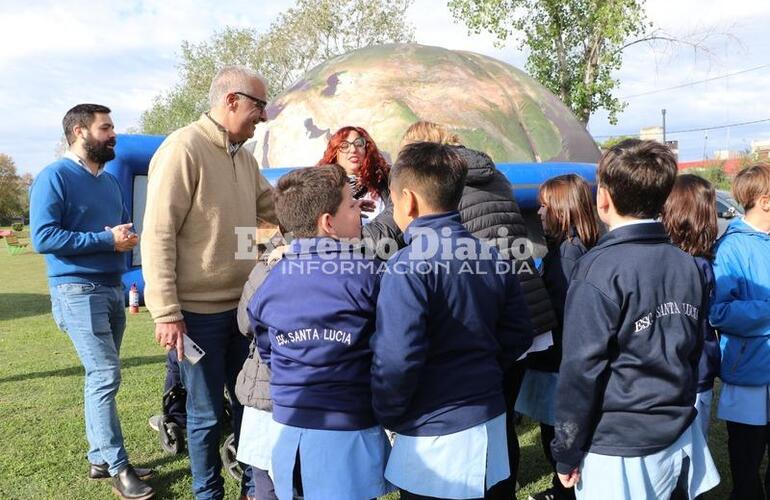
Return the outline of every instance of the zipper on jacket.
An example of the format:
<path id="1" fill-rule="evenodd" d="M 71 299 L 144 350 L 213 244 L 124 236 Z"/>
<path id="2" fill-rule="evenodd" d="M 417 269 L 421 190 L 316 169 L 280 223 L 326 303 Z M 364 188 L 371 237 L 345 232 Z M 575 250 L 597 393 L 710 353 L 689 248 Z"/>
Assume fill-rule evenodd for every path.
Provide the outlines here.
<path id="1" fill-rule="evenodd" d="M 733 364 L 731 368 L 731 374 L 734 374 L 737 369 L 738 364 L 741 360 L 742 356 L 743 356 L 747 346 L 748 341 L 744 340 L 743 342 L 742 340 L 742 345 L 738 356 Z"/>

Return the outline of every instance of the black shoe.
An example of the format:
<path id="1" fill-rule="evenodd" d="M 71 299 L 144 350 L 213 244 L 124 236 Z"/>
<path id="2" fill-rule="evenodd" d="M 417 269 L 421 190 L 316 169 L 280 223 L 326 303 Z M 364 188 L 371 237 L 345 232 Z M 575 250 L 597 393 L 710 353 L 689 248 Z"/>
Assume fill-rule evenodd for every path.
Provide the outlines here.
<path id="1" fill-rule="evenodd" d="M 130 500 L 144 500 L 152 498 L 155 493 L 151 487 L 139 479 L 133 467 L 129 465 L 112 478 L 113 492 L 123 499 Z"/>
<path id="2" fill-rule="evenodd" d="M 105 464 L 90 464 L 90 470 L 89 468 L 88 478 L 93 480 L 108 479 L 110 478 L 108 467 L 108 464 L 104 463 Z M 139 479 L 145 480 L 153 476 L 155 472 L 153 469 L 147 468 L 134 468 L 134 472 Z"/>

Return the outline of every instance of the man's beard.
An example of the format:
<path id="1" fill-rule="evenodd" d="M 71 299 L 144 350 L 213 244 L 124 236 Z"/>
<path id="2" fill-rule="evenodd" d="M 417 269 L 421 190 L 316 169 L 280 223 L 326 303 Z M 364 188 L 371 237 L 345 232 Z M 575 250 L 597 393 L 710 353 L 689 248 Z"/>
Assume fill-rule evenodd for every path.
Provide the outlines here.
<path id="1" fill-rule="evenodd" d="M 108 140 L 104 142 L 99 141 L 90 137 L 86 137 L 84 143 L 84 148 L 86 152 L 88 160 L 89 160 L 98 164 L 103 164 L 115 158 L 115 152 L 110 146 L 114 147 L 116 143 L 115 139 Z"/>

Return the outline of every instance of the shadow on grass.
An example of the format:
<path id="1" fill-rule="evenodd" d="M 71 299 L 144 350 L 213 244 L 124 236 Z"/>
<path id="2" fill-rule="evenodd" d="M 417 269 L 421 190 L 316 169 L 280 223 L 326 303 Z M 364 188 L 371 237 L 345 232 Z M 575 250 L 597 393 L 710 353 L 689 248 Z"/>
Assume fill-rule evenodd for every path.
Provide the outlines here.
<path id="1" fill-rule="evenodd" d="M 23 381 L 27 380 L 57 376 L 59 377 L 76 376 L 80 376 L 84 375 L 84 370 L 82 366 L 74 366 L 62 369 L 39 372 L 24 373 L 3 378 L 0 378 L 0 383 Z M 121 359 L 121 368 L 124 369 L 145 365 L 165 362 L 167 355 L 157 355 L 153 356 L 141 356 Z"/>
<path id="2" fill-rule="evenodd" d="M 14 293 L 0 293 L 0 319 L 5 320 L 17 319 L 49 313 L 51 309 L 51 302 L 48 294 Z"/>
<path id="3" fill-rule="evenodd" d="M 172 498 L 174 495 L 172 488 L 176 483 L 191 475 L 190 474 L 189 464 L 180 469 L 164 470 L 167 465 L 179 466 L 188 459 L 186 454 L 179 455 L 166 455 L 162 458 L 139 464 L 138 466 L 156 469 L 156 474 L 147 481 L 153 488 L 159 498 Z"/>

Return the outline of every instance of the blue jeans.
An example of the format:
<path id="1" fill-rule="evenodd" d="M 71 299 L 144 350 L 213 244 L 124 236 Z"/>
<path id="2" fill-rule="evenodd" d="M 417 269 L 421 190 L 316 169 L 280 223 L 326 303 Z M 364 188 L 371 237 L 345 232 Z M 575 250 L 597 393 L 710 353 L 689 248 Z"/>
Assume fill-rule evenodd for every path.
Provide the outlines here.
<path id="1" fill-rule="evenodd" d="M 69 335 L 85 370 L 84 399 L 86 436 L 89 444 L 88 459 L 91 464 L 108 464 L 110 474 L 115 475 L 128 464 L 115 398 L 121 382 L 119 352 L 126 323 L 123 291 L 121 286 L 112 287 L 93 283 L 70 283 L 51 287 L 52 314 L 59 328 Z"/>
<path id="2" fill-rule="evenodd" d="M 187 431 L 188 447 L 191 466 L 193 491 L 197 500 L 224 499 L 224 481 L 220 473 L 222 465 L 219 452 L 221 433 L 220 422 L 224 412 L 224 387 L 234 396 L 235 381 L 249 352 L 249 340 L 238 331 L 236 309 L 222 313 L 200 314 L 183 311 L 188 336 L 204 350 L 205 354 L 194 366 L 186 360 L 180 363 L 182 381 L 187 391 Z M 233 397 L 232 412 L 236 443 L 239 437 L 243 407 Z M 250 476 L 249 472 L 245 476 L 241 491 L 246 492 Z"/>

